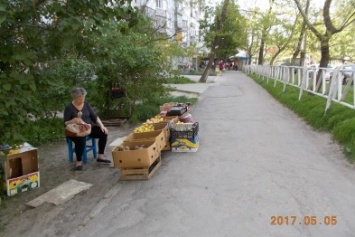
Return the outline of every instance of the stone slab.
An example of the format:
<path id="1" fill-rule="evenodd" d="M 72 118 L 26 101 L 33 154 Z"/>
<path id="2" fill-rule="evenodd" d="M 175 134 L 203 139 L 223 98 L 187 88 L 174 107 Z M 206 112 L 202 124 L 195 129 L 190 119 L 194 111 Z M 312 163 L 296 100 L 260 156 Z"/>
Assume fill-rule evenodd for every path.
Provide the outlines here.
<path id="1" fill-rule="evenodd" d="M 57 205 L 59 205 L 64 203 L 72 198 L 77 194 L 88 189 L 93 185 L 91 184 L 71 179 L 42 195 L 38 197 L 27 203 L 25 204 L 32 207 L 36 207 L 44 203 L 44 202 L 51 203 Z"/>

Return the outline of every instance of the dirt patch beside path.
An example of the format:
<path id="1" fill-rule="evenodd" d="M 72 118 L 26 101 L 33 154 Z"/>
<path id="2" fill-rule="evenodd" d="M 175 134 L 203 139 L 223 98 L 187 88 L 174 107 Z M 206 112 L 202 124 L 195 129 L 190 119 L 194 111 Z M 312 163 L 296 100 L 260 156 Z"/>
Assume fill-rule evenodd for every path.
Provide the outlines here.
<path id="1" fill-rule="evenodd" d="M 74 228 L 80 224 L 90 211 L 119 180 L 119 171 L 111 166 L 99 164 L 94 160 L 91 152 L 88 158 L 88 164 L 84 165 L 83 172 L 73 172 L 74 163 L 68 163 L 68 153 L 66 141 L 64 141 L 49 144 L 38 147 L 40 176 L 40 188 L 36 188 L 24 193 L 19 194 L 2 201 L 0 215 L 0 235 L 7 236 L 38 236 L 66 236 L 70 235 L 70 229 Z M 26 207 L 26 203 L 54 188 L 70 179 L 74 179 L 80 181 L 93 184 L 93 186 L 88 190 L 75 196 L 72 200 L 62 205 L 56 206 L 52 204 L 45 203 L 36 208 Z M 108 127 L 109 131 L 108 143 L 105 152 L 106 158 L 112 160 L 111 149 L 108 145 L 117 138 L 126 136 L 132 131 L 132 127 L 126 124 L 118 127 Z M 58 217 L 60 220 L 61 225 L 58 225 Z"/>

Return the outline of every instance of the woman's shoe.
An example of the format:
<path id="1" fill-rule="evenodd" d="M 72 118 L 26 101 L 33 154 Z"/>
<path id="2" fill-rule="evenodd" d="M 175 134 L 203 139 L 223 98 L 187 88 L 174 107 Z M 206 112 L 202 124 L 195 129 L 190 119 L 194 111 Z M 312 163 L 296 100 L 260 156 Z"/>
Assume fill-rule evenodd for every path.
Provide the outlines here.
<path id="1" fill-rule="evenodd" d="M 110 164 L 111 162 L 112 161 L 105 159 L 101 159 L 99 158 L 98 157 L 97 162 L 101 163 Z"/>
<path id="2" fill-rule="evenodd" d="M 74 171 L 82 171 L 83 169 L 82 165 L 78 166 L 77 165 L 74 169 Z"/>

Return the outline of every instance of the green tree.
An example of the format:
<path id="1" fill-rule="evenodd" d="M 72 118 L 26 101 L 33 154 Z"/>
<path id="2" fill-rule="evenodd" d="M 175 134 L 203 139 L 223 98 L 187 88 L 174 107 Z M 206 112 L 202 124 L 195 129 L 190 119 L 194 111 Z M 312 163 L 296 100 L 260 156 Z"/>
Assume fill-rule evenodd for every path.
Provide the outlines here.
<path id="1" fill-rule="evenodd" d="M 341 20 L 334 20 L 340 15 L 335 15 L 336 11 L 331 10 L 332 0 L 325 0 L 323 7 L 322 13 L 323 18 L 322 25 L 318 24 L 318 22 L 311 22 L 311 21 L 305 12 L 299 0 L 294 0 L 296 4 L 298 9 L 306 23 L 311 32 L 316 36 L 320 43 L 320 49 L 321 53 L 320 66 L 326 68 L 329 62 L 330 58 L 330 41 L 333 35 L 337 34 L 355 22 L 355 10 L 353 1 L 337 1 L 334 7 L 341 7 L 342 9 Z M 317 86 L 316 90 L 318 91 L 321 87 L 320 72 L 317 77 Z M 308 3 L 311 0 L 307 0 Z"/>
<path id="2" fill-rule="evenodd" d="M 167 59 L 162 56 L 162 50 L 151 35 L 147 35 L 142 28 L 144 24 L 143 18 L 137 27 L 130 29 L 124 35 L 121 31 L 115 30 L 118 27 L 122 27 L 122 23 L 118 24 L 114 22 L 105 29 L 105 33 L 101 40 L 96 43 L 93 55 L 95 59 L 96 72 L 97 78 L 95 82 L 96 95 L 94 100 L 96 109 L 107 115 L 120 108 L 120 105 L 124 104 L 128 116 L 130 117 L 134 114 L 134 110 L 137 102 L 144 102 L 164 94 L 165 92 L 162 82 L 163 75 L 159 72 L 164 71 L 164 61 Z M 118 86 L 124 90 L 125 97 L 121 100 L 113 100 L 111 96 L 111 87 Z"/>
<path id="3" fill-rule="evenodd" d="M 0 113 L 0 143 L 11 143 L 21 140 L 21 129 L 23 125 L 31 121 L 29 115 L 48 117 L 50 110 L 56 111 L 64 102 L 64 93 L 68 93 L 69 87 L 73 84 L 67 84 L 67 80 L 60 76 L 58 71 L 60 67 L 57 63 L 62 64 L 62 72 L 66 65 L 66 59 L 71 58 L 79 63 L 92 58 L 92 47 L 102 34 L 100 30 L 109 20 L 119 21 L 123 20 L 128 21 L 127 28 L 131 27 L 136 21 L 136 12 L 129 5 L 129 1 L 120 1 L 113 5 L 110 0 L 86 0 L 80 1 L 38 0 L 29 1 L 13 0 L 1 0 L 0 5 L 0 42 L 1 46 L 0 55 L 0 79 L 2 83 L 0 93 L 0 104 L 4 105 Z M 83 78 L 79 74 L 85 74 L 81 68 L 76 74 L 76 78 Z M 54 101 L 46 103 L 43 98 Z"/>
<path id="4" fill-rule="evenodd" d="M 276 45 L 276 49 L 274 53 L 272 54 L 270 62 L 270 65 L 274 65 L 273 64 L 275 60 L 281 53 L 283 51 L 287 48 L 294 34 L 296 26 L 297 26 L 297 16 L 295 20 L 295 21 L 291 24 L 285 21 L 279 21 L 279 23 L 275 26 L 277 26 L 273 31 L 272 29 L 270 36 L 269 36 L 271 39 L 273 44 Z"/>
<path id="5" fill-rule="evenodd" d="M 242 48 L 246 47 L 247 41 L 247 37 L 245 25 L 245 18 L 240 15 L 238 6 L 232 1 L 224 0 L 221 5 L 217 7 L 214 13 L 214 18 L 210 19 L 210 14 L 213 10 L 210 8 L 205 9 L 205 18 L 201 21 L 200 26 L 201 29 L 204 34 L 203 36 L 207 47 L 210 48 L 209 61 L 206 67 L 204 72 L 199 81 L 205 83 L 209 74 L 209 71 L 216 56 L 225 59 L 229 55 L 233 55 L 237 52 L 237 48 Z"/>

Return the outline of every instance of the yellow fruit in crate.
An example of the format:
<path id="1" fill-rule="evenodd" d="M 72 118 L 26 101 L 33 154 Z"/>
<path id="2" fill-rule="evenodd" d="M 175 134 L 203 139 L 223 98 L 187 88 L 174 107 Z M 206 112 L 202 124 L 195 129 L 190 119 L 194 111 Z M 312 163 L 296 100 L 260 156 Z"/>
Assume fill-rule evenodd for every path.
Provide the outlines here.
<path id="1" fill-rule="evenodd" d="M 8 154 L 9 155 L 16 154 L 20 153 L 20 150 L 17 150 L 11 149 Z"/>
<path id="2" fill-rule="evenodd" d="M 148 120 L 146 120 L 150 123 L 158 123 L 164 121 L 164 118 L 162 116 L 158 115 L 157 115 L 152 118 Z"/>
<path id="3" fill-rule="evenodd" d="M 133 132 L 135 133 L 139 133 L 146 132 L 154 131 L 154 126 L 152 124 L 144 123 L 139 127 L 135 128 Z"/>

